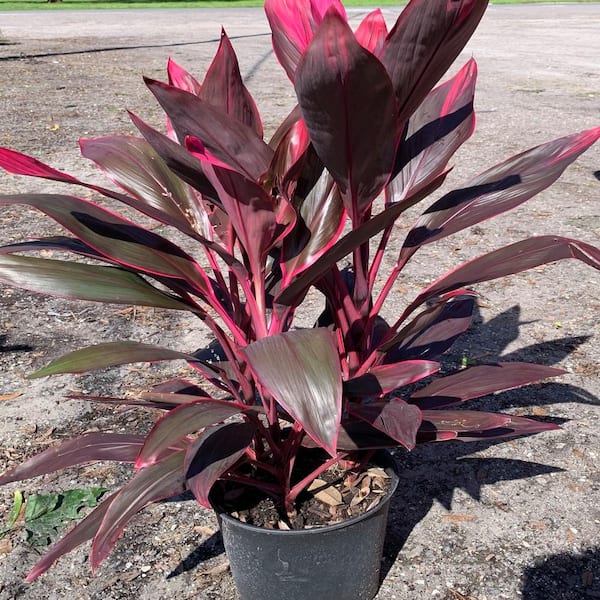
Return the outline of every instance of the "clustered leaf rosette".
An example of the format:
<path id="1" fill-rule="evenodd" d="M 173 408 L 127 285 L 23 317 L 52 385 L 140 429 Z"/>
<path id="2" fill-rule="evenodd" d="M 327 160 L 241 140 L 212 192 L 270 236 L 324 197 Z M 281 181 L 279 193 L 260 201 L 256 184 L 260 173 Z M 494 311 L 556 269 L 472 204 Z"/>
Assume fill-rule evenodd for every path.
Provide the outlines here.
<path id="1" fill-rule="evenodd" d="M 291 510 L 300 491 L 334 462 L 361 457 L 376 449 L 434 441 L 491 439 L 536 433 L 556 426 L 521 417 L 456 408 L 466 401 L 558 375 L 561 369 L 515 362 L 478 365 L 423 382 L 441 369 L 437 360 L 471 324 L 476 297 L 470 286 L 561 259 L 574 258 L 600 269 L 600 249 L 580 241 L 551 235 L 530 238 L 490 252 L 441 275 L 406 306 L 394 323 L 386 323 L 379 314 L 403 268 L 422 247 L 520 205 L 554 182 L 568 165 L 600 137 L 600 127 L 560 138 L 514 156 L 440 197 L 426 208 L 398 250 L 388 245 L 395 222 L 406 210 L 429 197 L 445 181 L 450 158 L 475 129 L 473 102 L 477 69 L 472 58 L 448 80 L 437 85 L 472 35 L 486 7 L 486 0 L 411 0 L 389 31 L 380 9 L 368 14 L 353 33 L 341 3 L 336 0 L 265 0 L 275 54 L 295 87 L 298 103 L 266 143 L 258 109 L 242 80 L 235 52 L 225 32 L 202 82 L 170 60 L 167 83 L 146 79 L 146 84 L 166 113 L 165 134 L 130 114 L 141 136 L 111 136 L 80 141 L 81 152 L 106 174 L 118 190 L 87 183 L 13 150 L 0 149 L 0 166 L 10 172 L 81 186 L 134 209 L 163 225 L 164 235 L 84 198 L 60 194 L 0 195 L 0 205 L 22 204 L 41 211 L 64 227 L 68 235 L 14 243 L 0 248 L 0 281 L 37 292 L 90 301 L 188 311 L 198 316 L 213 334 L 216 359 L 128 340 L 97 345 L 64 355 L 33 375 L 76 373 L 129 363 L 183 359 L 217 391 L 210 393 L 193 380 L 170 380 L 135 399 L 85 397 L 100 402 L 157 408 L 164 411 L 148 435 L 89 433 L 43 452 L 0 477 L 4 484 L 94 460 L 133 463 L 134 476 L 53 546 L 27 575 L 30 582 L 46 571 L 59 556 L 92 539 L 91 563 L 95 569 L 111 550 L 129 519 L 146 505 L 190 489 L 200 503 L 208 507 L 210 490 L 219 478 L 260 488 Z M 312 286 L 324 293 L 325 308 L 314 329 L 293 329 L 294 316 Z M 293 472 L 300 447 L 321 447 L 326 458 L 314 472 L 299 481 Z M 84 262 L 33 257 L 28 253 L 49 249 L 89 259 Z M 197 244 L 198 257 L 167 238 L 172 227 Z M 396 256 L 391 274 L 380 276 L 383 256 Z"/>

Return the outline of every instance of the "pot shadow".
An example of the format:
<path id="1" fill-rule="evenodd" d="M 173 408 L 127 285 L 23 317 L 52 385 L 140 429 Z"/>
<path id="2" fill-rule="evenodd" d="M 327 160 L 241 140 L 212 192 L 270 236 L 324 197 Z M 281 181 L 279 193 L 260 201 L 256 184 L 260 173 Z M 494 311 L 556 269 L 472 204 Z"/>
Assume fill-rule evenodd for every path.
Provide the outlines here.
<path id="1" fill-rule="evenodd" d="M 583 598 L 600 598 L 600 546 L 578 553 L 563 553 L 539 558 L 533 566 L 527 568 L 524 573 L 522 583 L 522 600 L 545 600 L 553 598 L 564 600 L 579 600 Z"/>
<path id="2" fill-rule="evenodd" d="M 480 500 L 482 486 L 510 480 L 522 479 L 564 470 L 554 466 L 518 460 L 467 456 L 507 441 L 502 439 L 477 442 L 450 441 L 442 443 L 418 446 L 411 452 L 400 450 L 393 451 L 401 474 L 398 490 L 391 502 L 381 575 L 383 581 L 415 526 L 427 515 L 436 500 L 451 511 L 454 491 L 460 489 L 476 500 Z M 588 336 L 570 336 L 528 346 L 506 353 L 505 349 L 519 337 L 519 326 L 526 323 L 520 321 L 520 306 L 515 306 L 483 324 L 480 315 L 475 313 L 474 324 L 442 358 L 443 371 L 454 370 L 467 358 L 469 364 L 503 361 L 518 361 L 533 362 L 550 366 L 557 364 L 588 340 Z M 545 382 L 466 402 L 464 408 L 501 412 L 509 408 L 536 406 L 539 412 L 546 412 L 539 407 L 561 403 L 600 404 L 600 400 L 587 391 L 569 384 Z M 543 598 L 564 598 L 560 594 L 530 595 L 523 594 L 524 600 L 537 600 Z M 560 425 L 567 420 L 543 416 L 535 419 Z"/>
<path id="3" fill-rule="evenodd" d="M 166 577 L 167 580 L 185 573 L 191 571 L 204 562 L 223 554 L 225 552 L 220 531 L 217 531 L 204 541 L 184 558 Z"/>

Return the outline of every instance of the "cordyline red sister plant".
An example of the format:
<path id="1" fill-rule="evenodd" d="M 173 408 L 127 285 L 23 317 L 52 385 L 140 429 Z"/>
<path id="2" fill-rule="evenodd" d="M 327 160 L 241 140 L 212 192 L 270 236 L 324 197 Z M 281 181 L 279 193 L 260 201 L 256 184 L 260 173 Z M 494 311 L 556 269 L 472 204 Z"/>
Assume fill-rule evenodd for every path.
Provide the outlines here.
<path id="1" fill-rule="evenodd" d="M 368 15 L 353 33 L 341 3 L 332 0 L 267 0 L 265 6 L 276 56 L 295 87 L 298 103 L 267 144 L 256 105 L 242 82 L 235 54 L 225 33 L 202 83 L 172 61 L 168 65 L 168 83 L 145 81 L 167 115 L 166 135 L 131 115 L 142 137 L 114 136 L 80 141 L 83 156 L 95 162 L 121 191 L 82 182 L 18 152 L 0 149 L 0 165 L 10 172 L 79 185 L 131 207 L 166 226 L 164 236 L 88 200 L 69 195 L 27 194 L 0 197 L 0 205 L 22 204 L 40 210 L 63 226 L 70 235 L 11 244 L 0 249 L 0 281 L 32 290 L 82 300 L 190 311 L 213 333 L 223 360 L 211 363 L 196 355 L 130 341 L 103 344 L 72 352 L 37 372 L 34 376 L 83 371 L 134 362 L 182 359 L 219 391 L 210 397 L 193 381 L 174 380 L 135 400 L 96 397 L 91 400 L 140 405 L 165 411 L 148 434 L 89 433 L 43 452 L 0 477 L 4 484 L 85 462 L 111 460 L 134 463 L 134 476 L 52 547 L 27 576 L 31 582 L 62 554 L 93 538 L 90 560 L 94 569 L 108 555 L 129 519 L 145 505 L 190 490 L 201 504 L 208 506 L 210 489 L 219 478 L 258 488 L 276 499 L 284 513 L 293 511 L 296 497 L 313 479 L 336 462 L 358 469 L 375 449 L 446 440 L 476 440 L 536 433 L 555 426 L 515 416 L 447 408 L 480 396 L 536 382 L 563 371 L 543 366 L 516 362 L 474 366 L 414 387 L 415 383 L 438 372 L 437 359 L 470 324 L 476 296 L 469 286 L 568 257 L 600 269 L 600 250 L 583 242 L 550 235 L 526 239 L 476 258 L 439 277 L 410 302 L 390 325 L 379 314 L 403 268 L 420 248 L 519 205 L 548 186 L 600 136 L 600 127 L 551 141 L 502 162 L 429 204 L 399 249 L 388 246 L 395 222 L 407 209 L 428 198 L 444 182 L 451 156 L 473 131 L 476 64 L 471 59 L 451 79 L 434 88 L 469 39 L 485 10 L 486 0 L 412 0 L 389 32 L 379 9 Z M 324 293 L 326 308 L 314 329 L 293 330 L 294 316 L 312 286 Z M 294 470 L 302 446 L 322 447 L 324 457 L 318 469 L 299 479 Z M 171 227 L 195 241 L 202 260 L 167 239 Z M 46 248 L 85 257 L 86 261 L 50 260 L 26 255 Z M 386 278 L 378 277 L 384 256 L 394 254 L 395 266 Z"/>

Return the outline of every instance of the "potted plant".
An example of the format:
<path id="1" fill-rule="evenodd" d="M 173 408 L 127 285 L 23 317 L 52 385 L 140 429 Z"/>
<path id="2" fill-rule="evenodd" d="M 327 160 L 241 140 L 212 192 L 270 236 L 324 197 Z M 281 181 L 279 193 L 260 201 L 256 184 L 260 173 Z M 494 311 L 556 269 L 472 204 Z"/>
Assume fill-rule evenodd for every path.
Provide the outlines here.
<path id="1" fill-rule="evenodd" d="M 43 212 L 64 227 L 68 235 L 20 242 L 0 248 L 0 282 L 72 299 L 188 311 L 199 318 L 214 336 L 210 354 L 172 349 L 126 340 L 75 350 L 35 372 L 34 377 L 86 371 L 136 362 L 187 360 L 191 374 L 188 379 L 173 379 L 136 398 L 87 397 L 90 401 L 137 405 L 162 411 L 149 433 L 89 433 L 47 450 L 0 477 L 2 485 L 93 460 L 134 463 L 132 478 L 50 548 L 25 579 L 36 580 L 59 556 L 92 539 L 90 561 L 93 569 L 109 554 L 130 518 L 147 505 L 190 490 L 201 505 L 217 508 L 234 575 L 243 598 L 371 597 L 376 593 L 382 542 L 365 529 L 370 522 L 380 535 L 384 530 L 387 502 L 394 489 L 393 468 L 378 468 L 378 450 L 395 447 L 411 450 L 417 443 L 513 437 L 557 428 L 553 425 L 521 417 L 462 409 L 462 402 L 560 374 L 560 369 L 517 362 L 473 366 L 437 378 L 439 357 L 470 325 L 477 295 L 470 286 L 565 258 L 575 258 L 600 269 L 600 249 L 583 242 L 556 236 L 533 237 L 490 252 L 439 276 L 389 323 L 380 314 L 401 271 L 421 247 L 518 206 L 554 182 L 565 168 L 600 137 L 600 127 L 551 141 L 495 165 L 457 189 L 430 197 L 444 183 L 450 158 L 473 131 L 476 64 L 472 59 L 450 79 L 435 87 L 473 33 L 485 9 L 485 0 L 411 0 L 389 32 L 380 11 L 371 12 L 353 33 L 338 0 L 265 1 L 275 53 L 297 91 L 298 104 L 266 143 L 256 105 L 243 83 L 235 54 L 225 33 L 202 83 L 171 60 L 168 65 L 168 83 L 145 79 L 167 116 L 165 134 L 130 115 L 141 135 L 80 140 L 81 152 L 107 174 L 118 189 L 87 183 L 13 150 L 0 149 L 0 166 L 10 172 L 81 186 L 157 221 L 165 230 L 159 233 L 87 199 L 64 194 L 0 195 L 0 205 L 21 204 Z M 323 311 L 312 328 L 296 329 L 293 320 L 313 287 L 324 295 Z M 389 244 L 395 223 L 411 206 L 430 200 L 400 248 Z M 316 529 L 306 529 L 301 506 L 331 495 Z M 253 502 L 269 508 L 266 528 L 240 521 L 253 519 Z M 29 253 L 49 249 L 73 255 L 73 261 L 33 257 Z M 348 567 L 340 583 L 329 575 L 331 563 Z M 300 538 L 309 537 L 308 566 L 301 564 Z M 382 263 L 393 256 L 391 273 L 381 275 Z M 168 238 L 173 229 L 189 248 Z M 354 572 L 358 589 L 344 588 Z M 369 544 L 365 553 L 353 552 L 356 543 Z M 347 560 L 365 554 L 359 568 Z M 250 534 L 250 550 L 238 540 Z M 307 580 L 323 586 L 308 591 Z M 321 561 L 326 577 L 314 572 Z M 259 569 L 259 584 L 249 579 Z M 354 537 L 340 541 L 345 529 Z"/>

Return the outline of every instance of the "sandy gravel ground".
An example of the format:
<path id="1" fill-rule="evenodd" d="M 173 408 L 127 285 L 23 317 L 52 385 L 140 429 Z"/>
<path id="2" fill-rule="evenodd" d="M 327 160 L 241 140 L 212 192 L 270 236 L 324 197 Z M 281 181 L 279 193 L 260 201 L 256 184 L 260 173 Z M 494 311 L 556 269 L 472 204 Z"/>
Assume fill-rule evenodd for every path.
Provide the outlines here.
<path id="1" fill-rule="evenodd" d="M 563 424 L 564 430 L 508 443 L 436 445 L 396 456 L 402 469 L 401 484 L 393 503 L 379 600 L 587 599 L 600 597 L 600 447 L 599 406 L 600 274 L 571 261 L 481 286 L 482 304 L 475 328 L 446 357 L 455 366 L 465 355 L 470 361 L 530 360 L 564 367 L 569 373 L 559 382 L 502 395 L 479 402 L 478 407 L 533 415 Z M 290 86 L 274 59 L 262 10 L 191 10 L 0 13 L 0 142 L 83 178 L 95 178 L 93 167 L 78 157 L 77 138 L 132 131 L 124 106 L 158 126 L 162 118 L 141 81 L 141 74 L 162 78 L 169 55 L 201 77 L 215 51 L 222 23 L 233 40 L 248 85 L 257 100 L 269 133 L 295 102 Z M 479 63 L 478 131 L 459 154 L 448 185 L 454 185 L 513 154 L 554 137 L 598 125 L 600 113 L 600 4 L 571 5 L 492 6 L 455 68 L 473 55 Z M 24 375 L 62 353 L 90 343 L 131 338 L 193 351 L 206 340 L 194 323 L 150 310 L 133 311 L 111 306 L 85 306 L 0 288 L 0 470 L 58 440 L 89 429 L 146 430 L 150 423 L 138 412 L 92 407 L 61 399 L 73 390 L 110 395 L 147 387 L 181 366 L 118 369 L 87 376 L 27 382 Z M 214 517 L 189 500 L 152 506 L 131 523 L 110 559 L 92 577 L 87 564 L 87 546 L 62 559 L 49 573 L 30 586 L 21 580 L 38 555 L 18 534 L 0 541 L 0 599 L 141 599 L 193 598 L 228 600 L 236 598 Z M 570 168 L 557 185 L 522 208 L 422 252 L 397 288 L 389 309 L 392 314 L 421 286 L 452 266 L 505 243 L 535 234 L 556 233 L 600 244 L 600 147 L 595 147 Z M 74 469 L 62 475 L 19 485 L 22 490 L 58 491 L 79 485 L 116 486 L 127 470 L 105 467 Z M 0 214 L 0 243 L 53 232 L 53 225 L 24 210 L 3 210 Z M 51 189 L 42 182 L 23 181 L 0 173 L 1 193 Z M 0 521 L 9 510 L 15 485 L 0 490 Z M 401 243 L 411 220 L 399 224 L 396 238 Z M 366 11 L 351 10 L 351 23 L 357 24 Z M 396 12 L 386 8 L 389 25 Z"/>

